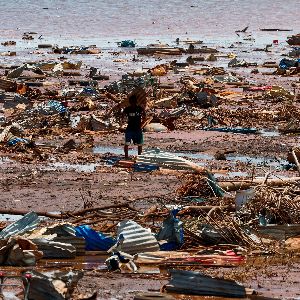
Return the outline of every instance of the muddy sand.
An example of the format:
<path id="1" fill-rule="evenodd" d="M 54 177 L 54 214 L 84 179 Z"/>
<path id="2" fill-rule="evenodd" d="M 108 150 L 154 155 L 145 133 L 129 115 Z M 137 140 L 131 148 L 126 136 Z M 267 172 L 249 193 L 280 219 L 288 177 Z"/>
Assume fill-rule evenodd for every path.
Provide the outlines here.
<path id="1" fill-rule="evenodd" d="M 169 66 L 168 75 L 159 77 L 159 85 L 172 85 L 172 89 L 162 89 L 158 98 L 171 97 L 176 92 L 179 100 L 186 96 L 181 78 L 188 76 L 195 84 L 204 83 L 213 94 L 217 94 L 219 102 L 215 107 L 204 108 L 189 101 L 183 101 L 188 108 L 186 112 L 173 120 L 172 128 L 168 128 L 163 132 L 145 132 L 145 148 L 158 148 L 176 154 L 210 170 L 221 180 L 244 180 L 254 177 L 260 177 L 269 172 L 278 177 L 298 177 L 297 168 L 287 160 L 289 152 L 299 143 L 298 129 L 290 134 L 279 130 L 279 126 L 287 126 L 291 120 L 299 125 L 299 74 L 276 74 L 276 68 L 261 67 L 262 62 L 273 61 L 278 64 L 283 55 L 287 55 L 290 48 L 284 41 L 271 47 L 269 51 L 254 51 L 257 45 L 246 36 L 243 41 L 224 47 L 217 46 L 218 52 L 216 61 L 205 61 L 192 66 L 173 68 Z M 114 166 L 111 162 L 124 159 L 122 147 L 124 136 L 119 128 L 96 131 L 89 128 L 78 128 L 54 122 L 54 126 L 28 126 L 22 136 L 33 138 L 41 155 L 27 148 L 10 147 L 3 143 L 0 150 L 0 180 L 2 209 L 60 213 L 77 211 L 84 208 L 129 203 L 141 214 L 160 203 L 157 199 L 167 199 L 166 203 L 179 203 L 177 190 L 182 184 L 179 172 L 134 172 L 130 169 Z M 29 61 L 39 62 L 75 60 L 84 62 L 78 77 L 68 74 L 53 76 L 45 72 L 48 86 L 36 87 L 32 83 L 26 95 L 32 103 L 39 103 L 50 99 L 49 90 L 54 92 L 54 99 L 67 100 L 58 93 L 67 87 L 75 90 L 75 95 L 68 98 L 71 117 L 97 115 L 100 119 L 110 109 L 114 108 L 116 103 L 109 98 L 104 87 L 128 72 L 139 69 L 147 70 L 161 64 L 170 64 L 175 60 L 184 64 L 188 55 L 175 56 L 157 55 L 148 57 L 137 55 L 136 49 L 109 48 L 96 55 L 55 54 L 50 50 L 31 48 L 18 51 L 16 57 L 6 56 L 0 71 L 2 76 L 16 66 Z M 252 288 L 265 299 L 298 299 L 300 283 L 299 256 L 293 254 L 292 261 L 286 252 L 278 257 L 260 253 L 256 256 L 249 253 L 246 263 L 232 268 L 203 267 L 199 264 L 187 268 L 239 281 L 247 287 Z M 77 295 L 97 291 L 97 299 L 132 299 L 137 292 L 159 292 L 164 284 L 168 283 L 169 276 L 166 268 L 151 267 L 136 274 L 125 272 L 107 272 L 104 261 L 107 256 L 96 256 L 97 263 L 91 267 L 81 264 L 75 268 L 72 262 L 65 268 L 86 269 L 83 279 L 79 282 Z M 98 68 L 111 78 L 107 81 L 98 81 L 99 95 L 92 100 L 96 105 L 89 108 L 81 106 L 75 109 L 76 105 L 82 104 L 82 99 L 76 98 L 76 93 L 83 88 L 78 86 L 66 86 L 74 79 L 81 81 L 87 80 L 90 66 Z M 249 92 L 238 85 L 233 88 L 231 84 L 212 82 L 210 73 L 204 73 L 214 68 L 221 68 L 239 78 L 243 86 L 282 86 L 292 98 L 264 97 L 267 92 Z M 206 122 L 199 115 L 208 113 L 218 116 L 222 126 L 233 127 L 255 127 L 259 131 L 255 134 L 241 134 L 200 130 L 199 126 Z M 7 109 L 2 107 L 3 129 L 13 121 L 18 121 L 22 108 Z M 227 68 L 231 51 L 239 58 L 258 62 L 258 66 Z M 31 73 L 25 78 L 14 78 L 18 83 L 43 82 Z M 153 106 L 147 111 L 161 122 L 160 114 L 165 108 Z M 173 295 L 176 299 L 218 299 L 213 297 Z M 1 214 L 1 221 L 5 223 L 14 220 L 14 216 Z M 114 93 L 120 103 L 128 94 Z M 72 138 L 76 146 L 70 149 L 64 146 Z M 215 159 L 218 152 L 225 153 L 226 159 Z M 131 160 L 135 160 L 136 148 L 130 150 Z M 275 112 L 261 118 L 264 110 Z M 96 229 L 102 224 L 96 222 L 89 224 Z M 83 257 L 80 261 L 89 264 L 89 257 Z M 243 113 L 234 112 L 238 107 Z M 259 118 L 252 111 L 259 112 Z M 228 113 L 234 111 L 233 116 Z"/>

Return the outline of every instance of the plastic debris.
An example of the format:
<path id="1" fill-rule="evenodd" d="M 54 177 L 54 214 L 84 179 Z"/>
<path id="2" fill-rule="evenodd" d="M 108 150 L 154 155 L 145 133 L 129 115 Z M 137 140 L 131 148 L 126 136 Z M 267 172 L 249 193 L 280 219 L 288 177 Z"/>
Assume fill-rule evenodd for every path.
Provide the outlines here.
<path id="1" fill-rule="evenodd" d="M 97 250 L 106 251 L 110 249 L 115 243 L 116 241 L 112 238 L 104 235 L 95 231 L 88 226 L 87 225 L 83 225 L 76 227 L 76 237 L 82 237 L 85 239 L 86 243 L 86 250 L 88 251 L 92 251 Z"/>
<path id="2" fill-rule="evenodd" d="M 120 44 L 121 47 L 129 47 L 133 48 L 136 47 L 136 43 L 132 40 L 123 40 Z"/>

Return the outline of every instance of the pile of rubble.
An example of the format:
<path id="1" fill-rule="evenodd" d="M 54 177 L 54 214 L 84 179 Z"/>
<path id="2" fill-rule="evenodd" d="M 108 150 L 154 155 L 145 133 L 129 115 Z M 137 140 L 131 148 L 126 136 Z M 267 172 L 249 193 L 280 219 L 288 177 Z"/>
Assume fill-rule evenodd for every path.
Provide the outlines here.
<path id="1" fill-rule="evenodd" d="M 133 200 L 129 203 L 87 208 L 78 211 L 55 213 L 38 213 L 42 218 L 33 212 L 29 212 L 21 219 L 3 228 L 0 233 L 1 249 L 1 265 L 30 267 L 34 266 L 37 271 L 41 269 L 40 261 L 51 258 L 56 260 L 73 259 L 77 256 L 88 256 L 90 251 L 106 251 L 106 262 L 109 272 L 124 269 L 137 273 L 140 266 L 152 264 L 175 267 L 189 265 L 192 259 L 204 266 L 217 263 L 223 266 L 239 264 L 245 259 L 245 254 L 255 251 L 256 255 L 265 253 L 274 254 L 288 251 L 299 252 L 300 247 L 296 248 L 293 239 L 298 240 L 300 235 L 300 222 L 298 194 L 299 185 L 290 185 L 284 188 L 268 187 L 268 182 L 255 186 L 251 190 L 241 191 L 235 195 L 230 194 L 220 187 L 221 182 L 217 182 L 209 172 L 201 174 L 187 174 L 182 178 L 183 184 L 179 190 L 177 199 L 151 199 L 157 204 L 144 211 L 137 209 L 140 199 Z M 58 273 L 39 273 L 28 268 L 26 272 L 28 279 L 25 283 L 28 287 L 27 293 L 35 299 L 41 299 L 46 295 L 58 294 L 52 299 L 69 299 L 74 287 L 83 274 L 78 271 L 66 274 Z M 188 276 L 205 276 L 198 273 L 183 273 L 174 269 L 171 273 L 172 278 L 169 285 L 165 287 L 166 291 L 187 292 L 181 281 L 174 280 L 177 274 L 188 280 Z M 215 289 L 208 288 L 205 283 L 206 289 L 198 287 L 194 292 L 199 295 L 219 295 Z M 228 288 L 219 293 L 223 296 L 232 295 L 232 283 L 228 282 Z M 63 289 L 56 285 L 58 279 L 62 281 Z M 10 211 L 10 213 L 21 214 L 26 212 L 18 211 Z M 48 287 L 40 289 L 42 282 Z M 209 280 L 219 280 L 206 277 L 204 281 Z M 1 214 L 7 212 L 0 209 Z"/>

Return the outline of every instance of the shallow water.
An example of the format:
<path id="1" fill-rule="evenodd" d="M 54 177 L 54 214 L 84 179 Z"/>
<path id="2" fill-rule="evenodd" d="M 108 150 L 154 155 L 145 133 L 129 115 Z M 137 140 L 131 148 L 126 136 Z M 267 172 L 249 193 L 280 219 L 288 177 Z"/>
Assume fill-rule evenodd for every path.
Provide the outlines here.
<path id="1" fill-rule="evenodd" d="M 240 161 L 246 163 L 250 163 L 255 165 L 264 166 L 280 167 L 283 165 L 288 164 L 287 160 L 273 158 L 263 157 L 253 157 L 242 155 L 236 154 L 234 155 L 227 155 L 227 160 L 233 162 Z M 117 155 L 123 155 L 123 150 L 121 147 L 101 146 L 97 146 L 93 148 L 93 153 L 98 154 L 102 154 L 109 153 Z M 179 156 L 184 157 L 191 159 L 204 160 L 213 160 L 214 156 L 206 153 L 197 152 L 199 153 L 179 152 L 175 152 L 174 154 Z M 129 155 L 137 155 L 136 150 L 132 147 L 129 151 Z"/>
<path id="2" fill-rule="evenodd" d="M 23 218 L 25 216 L 23 215 L 7 214 L 0 214 L 0 221 L 9 222 L 15 222 Z M 42 220 L 47 220 L 45 219 L 50 220 L 47 217 L 39 216 L 39 219 Z M 60 212 L 49 212 L 55 214 L 60 214 Z"/>
<path id="3" fill-rule="evenodd" d="M 299 17 L 300 5 L 299 0 L 288 0 L 283 3 L 281 0 L 266 0 L 262 1 L 254 0 L 212 0 L 208 1 L 200 0 L 168 0 L 164 1 L 156 0 L 149 1 L 143 0 L 123 0 L 117 1 L 101 0 L 97 1 L 89 0 L 68 0 L 64 1 L 54 0 L 29 1 L 25 0 L 1 1 L 0 22 L 0 37 L 5 38 L 20 38 L 24 32 L 33 31 L 38 33 L 37 37 L 43 34 L 44 41 L 70 42 L 79 41 L 83 43 L 93 43 L 102 44 L 109 41 L 114 42 L 121 39 L 137 39 L 143 41 L 154 40 L 160 38 L 173 40 L 177 37 L 184 38 L 188 37 L 207 40 L 211 42 L 217 41 L 232 42 L 237 37 L 234 32 L 249 25 L 249 29 L 257 41 L 268 38 L 271 42 L 274 38 L 281 40 L 289 34 L 289 32 L 260 32 L 259 28 L 274 28 L 293 29 L 300 32 L 300 21 Z M 24 42 L 29 45 L 35 42 Z"/>
<path id="4" fill-rule="evenodd" d="M 73 170 L 79 172 L 95 172 L 97 167 L 101 165 L 102 164 L 96 163 L 77 164 L 66 163 L 64 162 L 56 162 L 51 164 L 50 164 L 46 167 L 43 169 L 50 170 Z"/>
<path id="5" fill-rule="evenodd" d="M 14 222 L 19 220 L 24 216 L 22 215 L 18 215 L 4 214 L 0 214 L 0 221 L 7 221 Z"/>

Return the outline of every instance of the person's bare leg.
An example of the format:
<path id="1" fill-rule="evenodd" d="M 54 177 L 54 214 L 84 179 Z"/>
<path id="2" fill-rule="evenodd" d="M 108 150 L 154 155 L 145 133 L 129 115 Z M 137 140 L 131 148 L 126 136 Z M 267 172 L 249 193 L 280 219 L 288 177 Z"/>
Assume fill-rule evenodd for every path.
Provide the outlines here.
<path id="1" fill-rule="evenodd" d="M 129 146 L 128 145 L 124 145 L 124 147 L 125 159 L 128 159 L 129 157 L 128 153 L 129 151 Z"/>
<path id="2" fill-rule="evenodd" d="M 140 144 L 138 147 L 138 155 L 141 155 L 142 153 L 142 146 Z"/>

